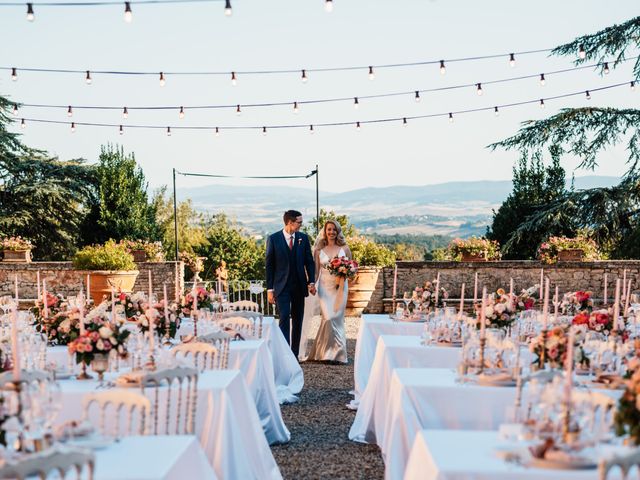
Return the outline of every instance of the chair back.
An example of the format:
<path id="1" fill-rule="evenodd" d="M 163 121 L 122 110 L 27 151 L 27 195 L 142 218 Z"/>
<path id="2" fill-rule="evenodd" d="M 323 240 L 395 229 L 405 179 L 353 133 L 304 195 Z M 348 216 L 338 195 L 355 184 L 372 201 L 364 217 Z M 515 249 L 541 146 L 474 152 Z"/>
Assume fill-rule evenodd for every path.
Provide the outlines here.
<path id="1" fill-rule="evenodd" d="M 42 370 L 21 370 L 20 375 L 20 383 L 26 384 L 43 383 L 53 381 L 53 374 L 50 372 Z M 13 371 L 6 371 L 0 375 L 0 388 L 3 388 L 8 385 L 14 383 L 14 376 Z"/>
<path id="2" fill-rule="evenodd" d="M 102 392 L 89 393 L 83 397 L 83 402 L 84 418 L 89 419 L 90 407 L 96 403 L 100 411 L 99 428 L 103 435 L 110 435 L 107 431 L 107 417 L 107 413 L 111 411 L 116 414 L 112 433 L 117 439 L 122 436 L 137 435 L 144 435 L 148 434 L 148 421 L 151 411 L 151 404 L 150 400 L 140 393 L 132 390 L 107 390 Z M 121 426 L 124 420 L 124 431 L 121 431 Z M 137 426 L 134 421 L 137 417 Z"/>
<path id="3" fill-rule="evenodd" d="M 174 357 L 180 355 L 185 358 L 192 357 L 195 366 L 198 371 L 203 371 L 207 369 L 220 369 L 222 362 L 222 356 L 216 347 L 210 343 L 194 341 L 195 342 L 184 343 L 177 345 L 171 350 Z"/>
<path id="4" fill-rule="evenodd" d="M 71 449 L 60 446 L 56 447 L 40 452 L 27 455 L 20 457 L 15 463 L 10 461 L 4 464 L 0 469 L 0 478 L 22 480 L 31 477 L 37 477 L 44 480 L 53 472 L 57 472 L 61 478 L 65 478 L 66 473 L 72 469 L 76 470 L 77 478 L 81 478 L 85 466 L 88 468 L 88 480 L 93 480 L 95 461 L 95 456 L 93 452 L 89 450 Z"/>
<path id="5" fill-rule="evenodd" d="M 233 302 L 228 305 L 229 310 L 234 311 L 242 311 L 259 312 L 260 308 L 259 304 L 255 302 L 248 300 L 239 300 L 234 302 Z"/>
<path id="6" fill-rule="evenodd" d="M 154 400 L 152 408 L 153 434 L 158 436 L 159 432 L 160 413 L 159 394 L 161 386 L 167 385 L 164 416 L 165 422 L 164 435 L 194 434 L 195 430 L 195 421 L 197 402 L 197 386 L 198 374 L 195 368 L 183 366 L 177 366 L 172 368 L 160 370 L 145 374 L 141 380 L 141 387 L 144 393 L 147 388 L 154 388 Z M 177 396 L 174 409 L 173 395 L 177 389 Z M 175 429 L 171 429 L 171 424 L 175 424 Z"/>
<path id="7" fill-rule="evenodd" d="M 218 355 L 220 362 L 219 369 L 227 369 L 229 361 L 229 352 L 231 337 L 229 333 L 222 331 L 212 332 L 199 337 L 196 339 L 200 342 L 205 342 L 214 346 L 218 351 Z"/>
<path id="8" fill-rule="evenodd" d="M 245 318 L 244 316 L 234 315 L 232 316 L 224 317 L 217 322 L 225 327 L 230 328 L 240 334 L 245 338 L 249 338 L 258 339 L 262 338 L 263 332 L 263 317 L 261 316 L 255 318 Z"/>
<path id="9" fill-rule="evenodd" d="M 620 468 L 623 480 L 627 478 L 632 467 L 635 466 L 640 473 L 640 448 L 637 448 L 627 453 L 621 454 L 615 454 L 611 457 L 600 461 L 598 469 L 599 473 L 599 480 L 606 480 L 610 471 L 616 466 Z"/>

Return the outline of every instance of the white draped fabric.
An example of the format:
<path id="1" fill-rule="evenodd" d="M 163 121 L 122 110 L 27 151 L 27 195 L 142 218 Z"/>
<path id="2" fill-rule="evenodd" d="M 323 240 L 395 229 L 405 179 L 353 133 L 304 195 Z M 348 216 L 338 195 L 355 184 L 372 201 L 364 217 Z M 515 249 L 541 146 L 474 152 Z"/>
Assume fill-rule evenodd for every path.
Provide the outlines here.
<path id="1" fill-rule="evenodd" d="M 515 480 L 598 480 L 597 470 L 567 470 L 532 468 L 505 462 L 495 454 L 497 448 L 508 446 L 508 442 L 499 439 L 496 431 L 423 430 L 418 433 L 413 444 L 404 476 L 387 477 L 389 478 L 409 480 Z M 610 480 L 620 479 L 619 472 L 614 471 L 609 475 Z"/>
<path id="2" fill-rule="evenodd" d="M 384 424 L 388 408 L 389 391 L 392 373 L 395 368 L 446 368 L 455 369 L 460 359 L 461 348 L 452 347 L 422 346 L 420 337 L 414 336 L 390 335 L 381 335 L 378 340 L 374 359 L 366 387 L 361 397 L 356 415 L 349 433 L 350 440 L 382 444 L 384 440 L 382 437 Z"/>
<path id="3" fill-rule="evenodd" d="M 182 480 L 186 478 L 192 479 L 213 480 L 217 478 L 203 451 L 197 439 L 192 436 L 134 436 L 124 438 L 103 449 L 95 451 L 96 459 L 95 480 Z"/>
<path id="4" fill-rule="evenodd" d="M 196 427 L 196 435 L 208 460 L 219 478 L 224 479 L 238 478 L 249 479 L 282 479 L 281 474 L 269 448 L 253 399 L 240 372 L 235 370 L 217 370 L 204 372 L 198 379 Z M 82 411 L 82 398 L 88 393 L 96 391 L 98 384 L 95 380 L 64 380 L 60 382 L 63 398 L 63 406 L 57 420 L 58 423 L 78 419 Z M 160 418 L 164 418 L 164 407 L 168 388 L 159 388 Z M 106 374 L 106 380 L 116 379 L 116 374 Z M 173 392 L 172 399 L 177 399 L 177 392 Z M 158 451 L 157 456 L 164 455 L 164 451 Z"/>
<path id="5" fill-rule="evenodd" d="M 354 408 L 357 407 L 360 398 L 366 387 L 373 362 L 377 342 L 380 335 L 407 335 L 420 336 L 423 330 L 424 323 L 404 322 L 394 321 L 387 315 L 370 315 L 363 315 L 361 319 L 356 345 L 354 363 L 354 376 L 355 390 L 354 394 L 355 398 L 350 405 Z"/>

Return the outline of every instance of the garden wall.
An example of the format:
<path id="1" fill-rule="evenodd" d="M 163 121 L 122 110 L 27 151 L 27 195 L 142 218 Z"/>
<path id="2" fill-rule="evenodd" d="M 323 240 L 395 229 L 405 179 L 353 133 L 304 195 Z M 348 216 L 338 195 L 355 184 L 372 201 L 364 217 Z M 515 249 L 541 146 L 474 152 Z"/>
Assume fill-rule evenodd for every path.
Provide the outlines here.
<path id="1" fill-rule="evenodd" d="M 76 295 L 82 286 L 86 287 L 86 272 L 74 270 L 71 262 L 46 262 L 14 263 L 0 262 L 0 295 L 14 295 L 14 278 L 17 273 L 19 284 L 19 295 L 21 299 L 35 299 L 37 295 L 37 274 L 39 270 L 41 281 L 46 280 L 47 290 L 65 295 Z M 172 299 L 175 293 L 176 262 L 145 262 L 136 264 L 139 271 L 135 286 L 135 291 L 148 291 L 148 272 L 151 271 L 154 294 L 162 299 L 163 283 L 166 282 L 168 294 Z M 184 289 L 184 262 L 177 262 L 179 292 Z"/>
<path id="2" fill-rule="evenodd" d="M 459 262 L 397 262 L 398 270 L 397 298 L 401 298 L 404 291 L 412 290 L 415 286 L 429 280 L 434 280 L 440 271 L 441 285 L 448 290 L 450 297 L 459 298 L 461 283 L 466 282 L 466 298 L 473 298 L 474 275 L 478 271 L 479 281 L 479 291 L 484 285 L 490 291 L 500 288 L 509 289 L 510 277 L 514 279 L 516 292 L 532 286 L 540 281 L 540 269 L 544 267 L 544 275 L 549 277 L 552 290 L 557 284 L 561 293 L 580 290 L 591 290 L 596 298 L 603 298 L 604 273 L 608 274 L 608 295 L 611 300 L 615 290 L 615 279 L 623 277 L 623 271 L 627 269 L 627 279 L 632 279 L 632 291 L 638 291 L 640 287 L 640 261 L 563 262 L 553 265 L 548 265 L 533 261 Z M 394 267 L 389 267 L 384 269 L 378 280 L 378 284 L 365 313 L 382 313 L 391 311 Z"/>

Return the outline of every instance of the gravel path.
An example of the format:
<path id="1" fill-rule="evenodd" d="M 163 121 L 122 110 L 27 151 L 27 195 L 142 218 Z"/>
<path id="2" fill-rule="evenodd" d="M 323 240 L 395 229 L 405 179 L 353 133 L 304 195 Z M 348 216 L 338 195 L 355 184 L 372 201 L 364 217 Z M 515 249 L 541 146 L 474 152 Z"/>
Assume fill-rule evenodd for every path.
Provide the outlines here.
<path id="1" fill-rule="evenodd" d="M 384 465 L 377 446 L 351 442 L 348 438 L 348 432 L 356 413 L 344 407 L 353 398 L 348 392 L 353 389 L 353 359 L 358 322 L 354 317 L 346 319 L 349 361 L 349 365 L 331 365 L 323 363 L 307 362 L 302 364 L 305 380 L 305 384 L 298 403 L 282 406 L 282 412 L 285 423 L 291 432 L 291 440 L 288 444 L 273 446 L 272 451 L 284 479 L 376 479 L 384 477 Z"/>

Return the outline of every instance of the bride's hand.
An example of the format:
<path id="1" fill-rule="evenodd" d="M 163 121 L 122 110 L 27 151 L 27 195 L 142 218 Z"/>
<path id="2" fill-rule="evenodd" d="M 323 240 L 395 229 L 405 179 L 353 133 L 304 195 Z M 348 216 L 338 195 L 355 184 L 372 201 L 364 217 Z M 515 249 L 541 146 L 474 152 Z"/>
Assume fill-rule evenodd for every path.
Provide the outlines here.
<path id="1" fill-rule="evenodd" d="M 315 285 L 309 285 L 309 293 L 312 295 L 316 295 L 317 291 Z"/>

